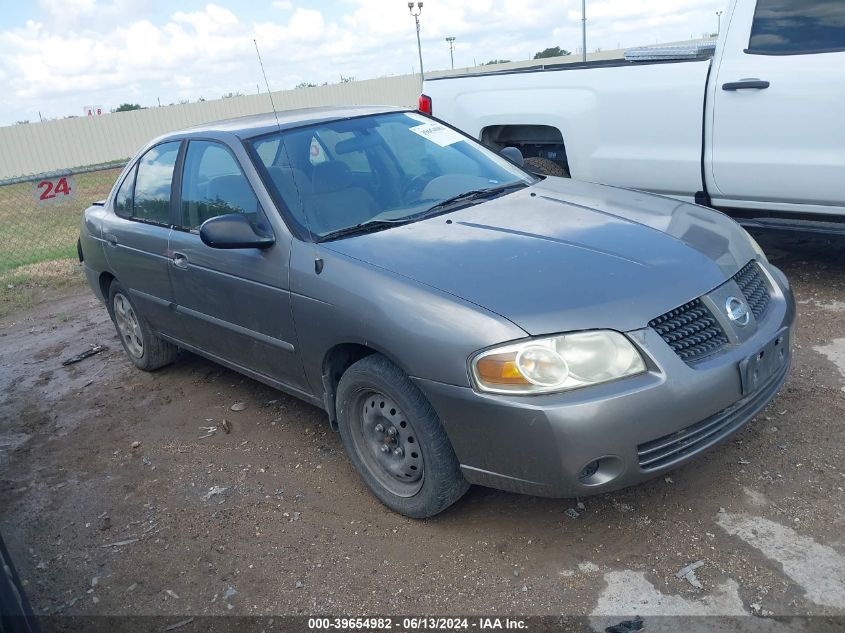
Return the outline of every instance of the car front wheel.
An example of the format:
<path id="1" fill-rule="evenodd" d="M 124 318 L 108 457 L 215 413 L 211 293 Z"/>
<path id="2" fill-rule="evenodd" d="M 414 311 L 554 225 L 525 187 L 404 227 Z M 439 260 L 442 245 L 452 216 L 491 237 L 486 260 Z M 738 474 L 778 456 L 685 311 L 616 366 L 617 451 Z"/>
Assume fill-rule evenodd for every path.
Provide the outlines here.
<path id="1" fill-rule="evenodd" d="M 175 359 L 178 351 L 177 347 L 155 336 L 132 302 L 127 291 L 118 282 L 113 281 L 109 289 L 109 311 L 124 349 L 127 355 L 137 368 L 147 371 L 151 371 L 172 363 Z"/>
<path id="2" fill-rule="evenodd" d="M 353 464 L 369 488 L 381 502 L 393 510 L 411 518 L 427 518 L 440 513 L 461 498 L 470 486 L 463 477 L 455 454 L 436 413 L 420 391 L 401 370 L 383 356 L 374 353 L 355 363 L 342 375 L 337 392 L 337 414 L 342 441 Z"/>

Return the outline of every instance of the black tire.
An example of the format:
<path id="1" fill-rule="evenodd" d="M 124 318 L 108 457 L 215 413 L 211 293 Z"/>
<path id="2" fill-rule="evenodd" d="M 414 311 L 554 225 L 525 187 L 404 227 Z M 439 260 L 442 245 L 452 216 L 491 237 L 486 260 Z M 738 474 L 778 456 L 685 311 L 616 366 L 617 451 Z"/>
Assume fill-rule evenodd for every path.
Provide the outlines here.
<path id="1" fill-rule="evenodd" d="M 545 175 L 570 178 L 570 174 L 568 169 L 549 159 L 538 157 L 530 157 L 524 159 L 524 168 L 531 172 Z"/>
<path id="2" fill-rule="evenodd" d="M 108 310 L 126 354 L 136 367 L 145 371 L 153 371 L 174 362 L 179 349 L 174 345 L 159 338 L 153 333 L 148 324 L 132 302 L 129 294 L 118 281 L 113 281 L 109 288 L 108 299 Z M 127 332 L 122 323 L 125 313 L 128 322 L 135 324 L 131 333 Z"/>
<path id="3" fill-rule="evenodd" d="M 457 458 L 436 413 L 424 396 L 403 372 L 385 357 L 374 353 L 353 364 L 343 375 L 338 385 L 336 405 L 340 434 L 347 453 L 363 480 L 377 498 L 390 509 L 412 518 L 428 518 L 441 512 L 459 500 L 469 487 L 460 470 Z M 396 457 L 396 450 L 403 450 L 403 455 Z M 386 427 L 377 432 L 378 425 Z"/>

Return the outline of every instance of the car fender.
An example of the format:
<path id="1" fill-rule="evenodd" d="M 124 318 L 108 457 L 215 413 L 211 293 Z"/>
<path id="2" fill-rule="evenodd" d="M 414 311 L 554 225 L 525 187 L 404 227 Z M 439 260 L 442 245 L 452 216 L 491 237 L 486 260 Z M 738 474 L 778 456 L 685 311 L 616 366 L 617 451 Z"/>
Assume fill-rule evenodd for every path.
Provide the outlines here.
<path id="1" fill-rule="evenodd" d="M 490 345 L 526 337 L 525 331 L 503 317 L 470 302 L 389 271 L 315 245 L 295 241 L 291 261 L 292 307 L 304 370 L 315 393 L 324 393 L 323 377 L 325 356 L 338 345 L 357 345 L 383 354 L 410 376 L 462 386 L 469 386 L 468 359 L 473 353 Z M 316 273 L 315 255 L 323 261 L 321 272 Z"/>

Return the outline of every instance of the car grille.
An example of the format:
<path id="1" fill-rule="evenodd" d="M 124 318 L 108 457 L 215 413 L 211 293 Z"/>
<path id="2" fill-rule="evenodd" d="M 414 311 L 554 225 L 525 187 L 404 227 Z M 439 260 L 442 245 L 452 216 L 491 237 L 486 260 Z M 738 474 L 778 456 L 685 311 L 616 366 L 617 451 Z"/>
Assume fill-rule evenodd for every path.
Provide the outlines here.
<path id="1" fill-rule="evenodd" d="M 779 373 L 766 385 L 757 392 L 716 414 L 684 429 L 649 442 L 638 445 L 638 459 L 640 468 L 645 471 L 651 471 L 675 464 L 694 453 L 704 450 L 738 429 L 748 421 L 774 396 L 785 378 L 789 366 L 787 362 Z"/>
<path id="2" fill-rule="evenodd" d="M 728 343 L 726 335 L 710 311 L 698 298 L 652 320 L 649 324 L 670 346 L 684 362 L 690 363 L 716 352 Z"/>
<path id="3" fill-rule="evenodd" d="M 653 319 L 648 325 L 655 330 L 686 363 L 691 364 L 718 351 L 728 343 L 728 339 L 723 329 L 710 311 L 699 298 Z M 733 277 L 756 319 L 761 319 L 769 306 L 771 295 L 763 274 L 755 261 L 751 261 Z"/>
<path id="4" fill-rule="evenodd" d="M 739 287 L 756 319 L 760 319 L 765 313 L 768 307 L 770 300 L 770 293 L 763 275 L 755 261 L 752 261 L 737 273 L 733 278 Z"/>

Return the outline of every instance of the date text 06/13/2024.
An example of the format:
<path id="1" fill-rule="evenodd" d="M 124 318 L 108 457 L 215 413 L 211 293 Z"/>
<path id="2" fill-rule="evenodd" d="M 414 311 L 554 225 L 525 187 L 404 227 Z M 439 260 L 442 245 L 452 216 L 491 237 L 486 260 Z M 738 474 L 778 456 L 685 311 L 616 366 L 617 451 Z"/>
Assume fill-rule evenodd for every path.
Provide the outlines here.
<path id="1" fill-rule="evenodd" d="M 394 618 L 388 617 L 377 617 L 321 618 L 317 617 L 308 619 L 308 630 L 366 630 L 370 631 L 393 630 L 403 630 L 407 631 L 420 630 L 524 630 L 528 628 L 524 619 L 488 617 L 467 618 L 413 617 Z"/>

